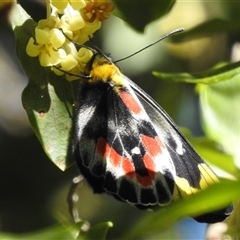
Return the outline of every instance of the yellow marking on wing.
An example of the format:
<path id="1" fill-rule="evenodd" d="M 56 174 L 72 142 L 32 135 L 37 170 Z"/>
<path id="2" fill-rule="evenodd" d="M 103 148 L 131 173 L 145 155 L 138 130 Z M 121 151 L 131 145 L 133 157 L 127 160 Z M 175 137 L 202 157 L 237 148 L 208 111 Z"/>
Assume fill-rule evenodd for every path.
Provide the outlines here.
<path id="1" fill-rule="evenodd" d="M 204 189 L 210 185 L 215 183 L 219 182 L 219 180 L 216 175 L 206 164 L 202 163 L 203 164 L 199 164 L 199 169 L 201 173 L 201 178 L 200 185 L 201 189 Z"/>
<path id="2" fill-rule="evenodd" d="M 174 198 L 176 199 L 180 197 L 179 195 L 180 193 L 181 197 L 185 197 L 205 189 L 209 186 L 218 182 L 220 182 L 215 174 L 206 164 L 202 163 L 203 164 L 199 164 L 198 168 L 201 173 L 201 178 L 199 184 L 199 188 L 195 188 L 190 185 L 187 179 L 183 178 L 177 177 L 175 181 L 176 185 L 176 188 L 174 192 Z"/>

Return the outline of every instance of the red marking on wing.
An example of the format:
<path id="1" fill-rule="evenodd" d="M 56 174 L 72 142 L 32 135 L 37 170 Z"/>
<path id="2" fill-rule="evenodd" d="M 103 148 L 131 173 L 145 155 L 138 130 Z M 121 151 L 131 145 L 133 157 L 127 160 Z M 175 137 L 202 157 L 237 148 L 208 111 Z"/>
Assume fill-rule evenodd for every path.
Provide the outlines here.
<path id="1" fill-rule="evenodd" d="M 153 158 L 147 153 L 146 153 L 143 158 L 143 161 L 147 170 L 148 170 L 149 176 L 150 174 L 151 179 L 154 179 L 156 170 L 156 168 Z"/>
<path id="2" fill-rule="evenodd" d="M 146 153 L 143 158 L 143 161 L 146 168 L 148 172 L 149 176 L 142 177 L 137 174 L 137 179 L 140 184 L 145 187 L 148 187 L 152 185 L 155 178 L 156 173 L 155 164 L 153 158 L 147 153 Z"/>
<path id="3" fill-rule="evenodd" d="M 129 158 L 124 157 L 120 155 L 108 144 L 107 143 L 105 139 L 101 138 L 98 140 L 97 149 L 98 153 L 105 159 L 107 158 L 111 163 L 111 165 L 115 168 L 122 168 L 126 176 L 130 177 L 128 178 L 133 178 L 135 174 L 135 169 L 133 164 Z"/>
<path id="4" fill-rule="evenodd" d="M 160 147 L 161 148 L 165 148 L 165 146 L 161 140 L 157 135 L 155 138 L 155 139 Z"/>
<path id="5" fill-rule="evenodd" d="M 143 177 L 137 174 L 137 179 L 140 184 L 144 187 L 148 187 L 152 185 L 152 179 L 148 176 Z"/>
<path id="6" fill-rule="evenodd" d="M 138 114 L 142 111 L 142 109 L 138 102 L 134 99 L 132 95 L 124 91 L 121 91 L 120 94 L 120 96 L 122 100 L 128 109 L 130 109 L 133 113 Z"/>
<path id="7" fill-rule="evenodd" d="M 161 153 L 161 149 L 157 141 L 153 138 L 149 137 L 145 135 L 141 135 L 141 139 L 145 147 L 147 152 L 143 157 L 143 161 L 146 168 L 148 172 L 149 176 L 145 176 L 143 177 L 136 173 L 134 165 L 131 159 L 124 157 L 120 155 L 107 143 L 105 139 L 101 138 L 98 141 L 97 146 L 97 150 L 99 154 L 103 157 L 103 159 L 110 161 L 111 164 L 113 168 L 121 168 L 126 177 L 130 179 L 136 179 L 138 183 L 142 185 L 143 187 L 147 187 L 152 186 L 153 182 L 155 178 L 156 171 L 155 166 L 154 159 L 153 157 L 160 153 Z"/>
<path id="8" fill-rule="evenodd" d="M 122 156 L 121 156 L 112 148 L 109 145 L 106 141 L 105 139 L 101 138 L 98 140 L 97 149 L 98 153 L 101 154 L 104 159 L 106 159 L 107 156 L 110 159 L 111 163 L 114 167 L 119 167 L 122 160 Z"/>
<path id="9" fill-rule="evenodd" d="M 133 178 L 135 174 L 135 169 L 133 163 L 129 160 L 131 159 L 125 158 L 124 158 L 122 167 L 125 173 L 129 178 Z"/>
<path id="10" fill-rule="evenodd" d="M 157 137 L 153 138 L 145 135 L 141 135 L 141 140 L 146 150 L 151 156 L 155 156 L 162 153 L 162 148 L 164 148 L 164 146 L 159 137 Z"/>
<path id="11" fill-rule="evenodd" d="M 157 137 L 153 138 L 145 135 L 141 135 L 141 140 L 146 150 L 146 154 L 143 157 L 143 161 L 146 168 L 148 172 L 149 176 L 144 177 L 138 176 L 137 177 L 138 180 L 140 184 L 141 184 L 145 187 L 151 186 L 153 183 L 155 178 L 156 172 L 156 166 L 154 161 L 155 161 L 154 157 L 162 153 L 162 148 L 164 148 L 164 146 L 162 142 L 159 137 Z"/>

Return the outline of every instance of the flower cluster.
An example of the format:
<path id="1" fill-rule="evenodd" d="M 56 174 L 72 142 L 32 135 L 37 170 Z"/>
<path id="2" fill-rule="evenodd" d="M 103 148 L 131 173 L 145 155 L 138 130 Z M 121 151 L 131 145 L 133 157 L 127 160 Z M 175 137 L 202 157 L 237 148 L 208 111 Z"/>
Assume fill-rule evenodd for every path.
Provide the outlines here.
<path id="1" fill-rule="evenodd" d="M 32 57 L 39 57 L 40 64 L 44 67 L 53 66 L 58 66 L 53 68 L 54 72 L 59 75 L 63 75 L 65 73 L 57 69 L 61 69 L 72 74 L 78 74 L 84 70 L 85 65 L 90 59 L 92 55 L 91 51 L 85 48 L 82 48 L 78 51 L 73 43 L 85 44 L 93 34 L 97 30 L 101 27 L 101 22 L 109 17 L 114 8 L 114 6 L 111 0 L 47 0 L 47 18 L 39 21 L 37 26 L 35 29 L 35 38 L 30 38 L 26 48 L 27 54 Z M 72 80 L 77 79 L 77 77 L 68 76 L 68 80 Z"/>

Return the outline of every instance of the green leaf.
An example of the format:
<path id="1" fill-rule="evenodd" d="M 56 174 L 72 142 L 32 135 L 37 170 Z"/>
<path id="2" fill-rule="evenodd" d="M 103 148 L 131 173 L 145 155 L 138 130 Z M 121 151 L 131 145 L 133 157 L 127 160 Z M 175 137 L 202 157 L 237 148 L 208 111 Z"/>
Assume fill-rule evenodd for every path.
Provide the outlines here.
<path id="1" fill-rule="evenodd" d="M 86 234 L 80 236 L 79 239 L 84 240 L 90 240 L 95 239 L 102 240 L 106 239 L 106 237 L 108 230 L 114 225 L 110 222 L 103 222 L 98 224 L 97 224 L 89 229 Z"/>
<path id="2" fill-rule="evenodd" d="M 209 137 L 215 141 L 221 144 L 226 152 L 234 156 L 235 162 L 237 166 L 240 166 L 240 154 L 239 150 L 240 134 L 240 90 L 240 74 L 228 78 L 228 81 L 220 82 L 214 84 L 206 85 L 199 85 L 198 90 L 200 97 L 201 112 L 204 130 Z"/>
<path id="3" fill-rule="evenodd" d="M 21 6 L 21 5 L 16 3 L 16 0 L 12 1 L 14 2 L 11 7 L 11 11 L 9 15 L 9 22 L 11 23 L 13 31 L 17 26 L 20 26 L 27 20 L 31 18 L 27 13 Z"/>
<path id="4" fill-rule="evenodd" d="M 68 226 L 58 225 L 54 226 L 44 229 L 38 231 L 25 234 L 13 234 L 0 232 L 0 239 L 11 240 L 24 240 L 26 239 L 37 240 L 41 239 L 54 240 L 62 239 L 67 240 L 73 240 L 77 239 L 77 238 L 82 222 L 70 226 L 69 224 Z"/>
<path id="5" fill-rule="evenodd" d="M 20 17 L 20 21 L 15 15 L 14 31 L 16 39 L 16 45 L 17 55 L 22 66 L 29 80 L 28 84 L 24 90 L 22 96 L 22 104 L 28 116 L 29 121 L 44 150 L 48 156 L 61 170 L 65 170 L 67 166 L 67 162 L 69 159 L 69 148 L 70 136 L 72 125 L 72 108 L 74 102 L 71 84 L 63 78 L 57 76 L 48 68 L 41 67 L 38 58 L 32 58 L 26 54 L 26 46 L 30 37 L 34 37 L 34 30 L 36 23 L 27 16 L 23 22 L 23 17 Z M 20 6 L 17 6 L 17 11 L 12 13 L 17 15 L 20 14 L 18 10 Z"/>
<path id="6" fill-rule="evenodd" d="M 143 238 L 150 235 L 155 234 L 165 229 L 177 221 L 184 217 L 189 216 L 195 217 L 205 213 L 212 212 L 223 208 L 227 206 L 234 200 L 239 198 L 240 192 L 240 181 L 235 181 L 226 180 L 211 186 L 205 190 L 193 195 L 188 197 L 183 200 L 175 202 L 171 204 L 166 207 L 160 209 L 152 214 L 147 215 L 147 216 L 137 223 L 136 227 L 132 228 L 127 234 L 122 237 L 122 239 L 134 239 Z"/>
<path id="7" fill-rule="evenodd" d="M 34 232 L 23 234 L 15 234 L 0 232 L 0 239 L 10 240 L 25 239 L 37 240 L 40 239 L 56 240 L 60 239 L 69 240 L 74 240 L 78 239 L 83 240 L 90 240 L 95 239 L 102 240 L 106 239 L 106 236 L 108 229 L 114 225 L 110 222 L 106 222 L 100 223 L 92 227 L 85 233 L 83 234 L 79 232 L 81 228 L 84 223 L 84 221 L 82 221 L 72 225 L 58 225 L 54 226 Z"/>
<path id="8" fill-rule="evenodd" d="M 237 19 L 232 20 L 228 20 L 217 18 L 213 19 L 211 19 L 200 24 L 191 29 L 180 34 L 178 34 L 172 37 L 172 41 L 177 42 L 175 43 L 193 39 L 205 37 L 209 37 L 209 35 L 220 33 L 238 33 L 240 30 L 240 20 L 235 20 Z"/>
<path id="9" fill-rule="evenodd" d="M 153 75 L 162 80 L 172 81 L 176 82 L 195 83 L 214 83 L 228 80 L 236 75 L 240 73 L 240 62 L 235 62 L 237 63 L 224 64 L 220 64 L 217 66 L 207 71 L 199 73 L 166 73 L 155 71 L 154 70 Z"/>
<path id="10" fill-rule="evenodd" d="M 166 1 L 158 0 L 153 1 L 145 0 L 137 0 L 139 1 L 133 0 L 124 1 L 120 0 L 113 0 L 114 3 L 118 10 L 114 11 L 114 14 L 121 18 L 134 28 L 139 31 L 143 31 L 146 25 L 155 20 L 162 17 L 170 11 L 175 3 L 175 0 L 164 0 Z"/>

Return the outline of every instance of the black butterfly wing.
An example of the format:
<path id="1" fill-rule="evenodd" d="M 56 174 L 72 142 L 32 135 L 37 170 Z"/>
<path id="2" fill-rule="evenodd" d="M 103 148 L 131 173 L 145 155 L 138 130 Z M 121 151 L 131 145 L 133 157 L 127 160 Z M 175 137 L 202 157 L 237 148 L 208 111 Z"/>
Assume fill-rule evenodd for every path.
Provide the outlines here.
<path id="1" fill-rule="evenodd" d="M 160 204 L 162 205 L 168 203 L 172 200 L 174 188 L 174 176 L 172 176 L 174 168 L 172 164 L 168 153 L 156 139 L 158 136 L 152 124 L 134 93 L 125 81 L 126 86 L 121 89 L 116 89 L 112 83 L 99 82 L 92 84 L 82 84 L 79 92 L 78 107 L 76 112 L 73 147 L 74 156 L 81 172 L 92 187 L 95 192 L 100 193 L 105 192 L 110 194 L 120 200 L 128 202 L 142 208 Z M 159 156 L 165 159 L 160 165 L 157 160 Z"/>
<path id="2" fill-rule="evenodd" d="M 101 193 L 105 192 L 103 187 L 105 179 L 105 174 L 106 164 L 102 157 L 97 150 L 97 146 L 98 140 L 102 137 L 106 137 L 108 125 L 107 120 L 107 110 L 106 105 L 108 101 L 107 93 L 107 89 L 105 85 L 99 84 L 87 84 L 81 83 L 78 92 L 77 104 L 75 112 L 75 121 L 74 121 L 72 149 L 75 159 L 80 171 L 96 193 Z"/>
<path id="3" fill-rule="evenodd" d="M 130 85 L 134 91 L 153 123 L 160 137 L 163 135 L 166 142 L 165 143 L 170 154 L 175 167 L 177 178 L 175 179 L 175 183 L 178 190 L 176 194 L 175 198 L 184 197 L 193 194 L 198 191 L 204 189 L 210 185 L 219 181 L 216 175 L 212 170 L 196 152 L 192 147 L 188 141 L 180 131 L 176 125 L 162 108 L 147 94 L 133 82 L 129 78 L 128 80 Z M 201 216 L 195 218 L 196 221 L 203 222 L 212 223 L 222 221 L 232 213 L 233 209 L 232 205 L 228 207 L 212 213 L 208 213 Z"/>
<path id="4" fill-rule="evenodd" d="M 122 201 L 127 202 L 141 208 L 151 208 L 158 205 L 165 205 L 176 199 L 180 198 L 198 191 L 217 181 L 216 175 L 192 148 L 166 113 L 145 93 L 129 79 L 122 75 L 123 87 L 117 89 L 113 82 L 106 82 L 100 81 L 93 83 L 86 83 L 81 85 L 75 122 L 73 150 L 79 169 L 96 193 L 107 193 Z M 213 214 L 197 219 L 201 221 L 218 221 L 230 214 L 231 208 L 217 212 L 217 219 Z"/>
<path id="5" fill-rule="evenodd" d="M 106 140 L 102 140 L 107 145 L 107 149 L 102 153 L 105 157 L 106 161 L 106 177 L 105 188 L 107 192 L 113 194 L 122 200 L 130 203 L 140 208 L 148 208 L 157 205 L 165 205 L 172 201 L 174 189 L 174 167 L 171 161 L 170 156 L 163 143 L 163 139 L 159 139 L 158 135 L 153 125 L 141 104 L 129 85 L 126 78 L 123 76 L 125 86 L 117 90 L 113 88 L 112 92 L 111 101 L 108 106 L 108 132 Z M 163 159 L 162 163 L 158 162 L 158 158 Z"/>

